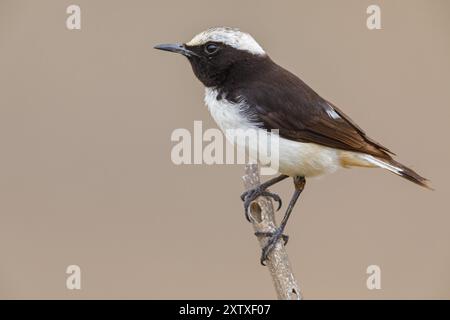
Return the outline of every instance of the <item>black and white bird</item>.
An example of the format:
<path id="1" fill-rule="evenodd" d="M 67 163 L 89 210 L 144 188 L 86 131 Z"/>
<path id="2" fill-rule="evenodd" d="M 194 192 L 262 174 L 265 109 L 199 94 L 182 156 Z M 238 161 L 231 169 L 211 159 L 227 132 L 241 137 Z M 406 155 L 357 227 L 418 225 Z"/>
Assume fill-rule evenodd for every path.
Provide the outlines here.
<path id="1" fill-rule="evenodd" d="M 166 44 L 155 46 L 156 49 L 179 53 L 187 57 L 196 76 L 205 86 L 205 103 L 218 126 L 224 131 L 231 129 L 279 130 L 279 158 L 278 169 L 280 175 L 243 194 L 246 215 L 249 220 L 248 209 L 251 202 L 261 195 L 271 197 L 281 205 L 281 199 L 275 194 L 268 192 L 267 188 L 288 177 L 293 177 L 295 190 L 284 217 L 275 233 L 263 235 L 269 237 L 260 259 L 263 264 L 279 239 L 287 240 L 283 232 L 290 214 L 305 184 L 305 178 L 331 173 L 340 168 L 359 167 L 382 168 L 424 187 L 428 187 L 427 180 L 412 170 L 392 158 L 393 153 L 385 147 L 368 137 L 365 132 L 337 107 L 323 98 L 296 76 L 275 63 L 250 35 L 233 28 L 218 27 L 209 29 L 197 35 L 189 42 L 182 44 Z"/>

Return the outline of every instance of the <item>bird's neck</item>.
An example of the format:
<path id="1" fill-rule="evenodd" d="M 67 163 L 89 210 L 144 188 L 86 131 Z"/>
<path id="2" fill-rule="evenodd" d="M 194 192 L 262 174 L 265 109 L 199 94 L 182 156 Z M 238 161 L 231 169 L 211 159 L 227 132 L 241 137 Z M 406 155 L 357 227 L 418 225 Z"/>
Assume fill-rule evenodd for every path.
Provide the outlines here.
<path id="1" fill-rule="evenodd" d="M 237 61 L 228 69 L 227 75 L 222 84 L 225 87 L 232 87 L 239 86 L 244 84 L 248 81 L 252 81 L 256 80 L 261 77 L 263 77 L 274 68 L 274 63 L 268 56 L 256 57 L 255 56 L 250 58 Z"/>

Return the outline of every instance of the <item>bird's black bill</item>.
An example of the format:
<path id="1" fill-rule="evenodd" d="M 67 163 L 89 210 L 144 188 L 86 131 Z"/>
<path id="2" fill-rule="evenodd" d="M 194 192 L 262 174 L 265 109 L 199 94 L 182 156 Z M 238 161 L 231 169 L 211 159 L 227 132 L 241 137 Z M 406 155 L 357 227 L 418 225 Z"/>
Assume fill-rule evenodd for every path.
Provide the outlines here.
<path id="1" fill-rule="evenodd" d="M 161 44 L 154 47 L 155 49 L 172 52 L 181 54 L 188 57 L 192 56 L 196 56 L 197 54 L 196 55 L 193 51 L 186 49 L 186 48 L 183 44 L 177 43 L 175 44 Z"/>

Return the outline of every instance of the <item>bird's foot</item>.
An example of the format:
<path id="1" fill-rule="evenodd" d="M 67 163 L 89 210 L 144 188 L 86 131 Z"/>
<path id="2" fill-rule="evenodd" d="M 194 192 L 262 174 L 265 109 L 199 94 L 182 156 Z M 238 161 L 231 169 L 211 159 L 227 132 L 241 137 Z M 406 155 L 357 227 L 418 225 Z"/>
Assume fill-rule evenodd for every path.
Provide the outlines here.
<path id="1" fill-rule="evenodd" d="M 270 192 L 260 186 L 259 186 L 252 189 L 246 191 L 241 195 L 241 199 L 244 203 L 245 216 L 248 221 L 251 222 L 253 218 L 252 219 L 251 215 L 249 211 L 249 208 L 252 202 L 256 200 L 258 197 L 262 196 L 271 198 L 278 203 L 278 206 L 277 211 L 281 208 L 282 204 L 282 200 L 281 199 L 277 194 L 273 193 Z"/>
<path id="2" fill-rule="evenodd" d="M 257 236 L 263 236 L 268 237 L 267 241 L 265 245 L 262 250 L 260 261 L 263 266 L 266 266 L 265 262 L 268 258 L 269 255 L 275 247 L 278 241 L 278 240 L 282 239 L 284 241 L 284 245 L 287 245 L 289 238 L 290 237 L 282 233 L 284 228 L 278 228 L 273 232 L 255 232 L 256 237 Z"/>

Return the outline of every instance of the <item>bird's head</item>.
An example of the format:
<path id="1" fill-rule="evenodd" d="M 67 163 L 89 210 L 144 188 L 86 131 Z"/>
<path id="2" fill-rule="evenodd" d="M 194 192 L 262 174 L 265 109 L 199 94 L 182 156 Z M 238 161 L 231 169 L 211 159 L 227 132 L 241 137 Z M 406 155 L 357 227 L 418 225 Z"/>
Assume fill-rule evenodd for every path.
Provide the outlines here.
<path id="1" fill-rule="evenodd" d="M 224 27 L 217 27 L 206 30 L 200 33 L 187 43 L 163 44 L 153 47 L 156 49 L 178 53 L 187 57 L 191 64 L 196 77 L 207 87 L 212 87 L 220 85 L 226 78 L 229 72 L 235 65 L 254 61 L 266 57 L 266 53 L 256 41 L 247 33 L 242 32 L 237 29 Z"/>

